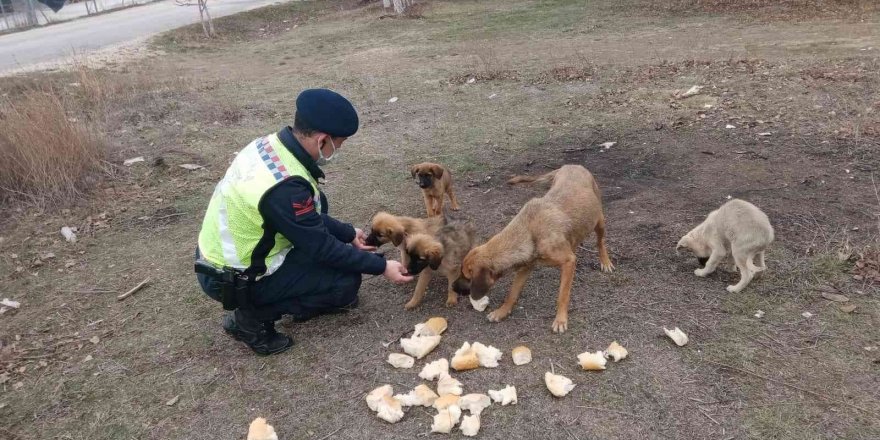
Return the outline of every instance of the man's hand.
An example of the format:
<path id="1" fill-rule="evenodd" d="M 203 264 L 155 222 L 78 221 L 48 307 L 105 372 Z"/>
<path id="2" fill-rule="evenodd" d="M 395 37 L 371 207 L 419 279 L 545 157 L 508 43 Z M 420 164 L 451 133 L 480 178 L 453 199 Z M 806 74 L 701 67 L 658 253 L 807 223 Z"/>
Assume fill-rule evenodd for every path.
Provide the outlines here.
<path id="1" fill-rule="evenodd" d="M 413 277 L 409 275 L 406 275 L 407 271 L 405 267 L 400 262 L 393 260 L 389 260 L 386 264 L 386 268 L 383 274 L 384 277 L 393 283 L 398 284 L 403 284 L 412 281 Z"/>
<path id="2" fill-rule="evenodd" d="M 373 251 L 377 249 L 375 246 L 369 246 L 365 244 L 366 235 L 363 230 L 359 228 L 355 228 L 356 233 L 356 237 L 354 239 L 351 244 L 356 248 L 363 251 Z"/>

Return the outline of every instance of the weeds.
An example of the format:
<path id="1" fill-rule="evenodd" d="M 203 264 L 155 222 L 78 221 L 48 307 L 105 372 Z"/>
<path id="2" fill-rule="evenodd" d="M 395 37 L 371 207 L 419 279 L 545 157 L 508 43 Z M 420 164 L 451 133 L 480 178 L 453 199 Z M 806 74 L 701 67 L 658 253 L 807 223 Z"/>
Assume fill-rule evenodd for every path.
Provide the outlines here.
<path id="1" fill-rule="evenodd" d="M 104 141 L 91 124 L 68 115 L 61 97 L 49 90 L 34 89 L 26 91 L 13 100 L 8 98 L 0 104 L 0 195 L 18 197 L 37 203 L 42 203 L 78 195 L 90 182 L 90 178 L 101 168 L 106 150 Z"/>

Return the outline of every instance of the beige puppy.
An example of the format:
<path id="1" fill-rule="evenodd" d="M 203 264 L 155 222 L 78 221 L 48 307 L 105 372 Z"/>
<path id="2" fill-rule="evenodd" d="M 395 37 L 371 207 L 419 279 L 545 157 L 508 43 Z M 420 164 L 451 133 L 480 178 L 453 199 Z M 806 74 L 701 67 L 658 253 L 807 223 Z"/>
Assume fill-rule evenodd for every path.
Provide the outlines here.
<path id="1" fill-rule="evenodd" d="M 712 273 L 726 258 L 731 257 L 741 276 L 740 281 L 735 285 L 728 286 L 727 290 L 732 293 L 739 292 L 749 284 L 755 274 L 766 269 L 765 260 L 765 251 L 774 238 L 774 231 L 766 214 L 751 203 L 734 198 L 708 215 L 705 221 L 681 238 L 677 245 L 676 251 L 681 248 L 689 249 L 697 256 L 701 263 L 705 261 L 705 267 L 694 271 L 695 275 L 704 277 Z"/>

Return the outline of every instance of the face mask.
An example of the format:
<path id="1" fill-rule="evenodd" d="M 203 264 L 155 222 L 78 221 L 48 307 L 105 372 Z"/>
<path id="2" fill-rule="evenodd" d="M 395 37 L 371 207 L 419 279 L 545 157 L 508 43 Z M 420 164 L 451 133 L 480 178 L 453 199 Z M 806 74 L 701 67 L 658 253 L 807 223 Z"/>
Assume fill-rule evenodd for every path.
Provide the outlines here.
<path id="1" fill-rule="evenodd" d="M 323 154 L 323 144 L 319 151 L 319 157 L 316 161 L 316 165 L 322 166 L 326 165 L 335 157 L 337 157 L 335 144 L 329 136 L 327 139 L 330 141 L 333 151 L 329 157 L 325 157 Z"/>

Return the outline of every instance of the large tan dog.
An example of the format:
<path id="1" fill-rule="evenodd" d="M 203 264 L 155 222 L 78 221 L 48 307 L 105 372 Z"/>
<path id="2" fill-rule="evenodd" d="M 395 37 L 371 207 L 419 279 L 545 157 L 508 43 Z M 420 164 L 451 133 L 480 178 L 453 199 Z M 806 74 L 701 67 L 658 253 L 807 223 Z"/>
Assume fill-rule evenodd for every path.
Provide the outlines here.
<path id="1" fill-rule="evenodd" d="M 705 267 L 694 270 L 694 274 L 701 277 L 707 276 L 715 271 L 719 264 L 731 257 L 741 277 L 739 283 L 727 286 L 727 291 L 733 293 L 739 292 L 751 282 L 755 274 L 766 269 L 765 258 L 765 250 L 774 239 L 774 231 L 766 214 L 754 205 L 743 200 L 732 199 L 708 215 L 705 221 L 689 232 L 679 240 L 676 249 L 686 248 L 693 252 Z"/>
<path id="2" fill-rule="evenodd" d="M 411 166 L 411 175 L 417 182 L 423 193 L 427 214 L 429 217 L 442 215 L 443 211 L 443 206 L 444 194 L 448 195 L 452 210 L 456 211 L 460 209 L 453 189 L 451 173 L 444 167 L 435 163 L 426 162 Z"/>
<path id="3" fill-rule="evenodd" d="M 405 249 L 405 241 L 408 236 L 419 233 L 433 235 L 445 224 L 445 218 L 442 216 L 423 219 L 403 216 L 397 216 L 384 212 L 378 212 L 372 219 L 370 232 L 364 243 L 370 246 L 379 246 L 390 242 L 401 251 L 401 262 L 404 266 L 408 265 Z"/>
<path id="4" fill-rule="evenodd" d="M 414 295 L 404 307 L 408 310 L 415 308 L 423 301 L 426 290 L 434 272 L 439 273 L 447 277 L 448 284 L 446 305 L 451 307 L 457 304 L 458 295 L 452 288 L 454 282 L 459 276 L 461 272 L 461 264 L 464 257 L 473 247 L 475 239 L 475 232 L 472 224 L 458 223 L 453 223 L 442 227 L 434 236 L 422 233 L 410 235 L 406 240 L 405 250 L 409 263 L 407 267 L 410 275 L 419 275 Z"/>
<path id="5" fill-rule="evenodd" d="M 509 180 L 509 184 L 532 182 L 553 182 L 545 196 L 528 201 L 506 227 L 486 243 L 471 250 L 464 259 L 460 278 L 454 284 L 454 289 L 460 293 L 469 292 L 472 299 L 477 300 L 485 296 L 500 277 L 511 268 L 517 270 L 511 288 L 503 304 L 487 316 L 491 322 L 499 322 L 509 315 L 534 267 L 538 264 L 559 267 L 561 274 L 556 317 L 552 325 L 553 331 L 559 333 L 567 330 L 569 298 L 576 267 L 576 252 L 579 245 L 595 230 L 601 270 L 609 273 L 614 269 L 605 244 L 605 223 L 599 187 L 590 172 L 580 165 L 567 165 L 540 177 L 517 176 Z"/>

